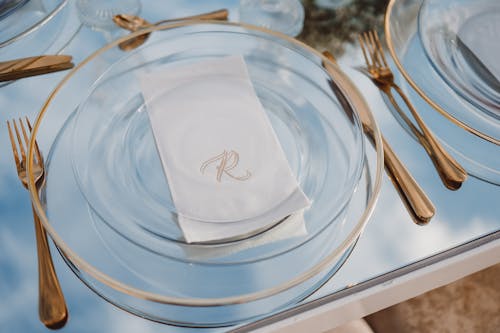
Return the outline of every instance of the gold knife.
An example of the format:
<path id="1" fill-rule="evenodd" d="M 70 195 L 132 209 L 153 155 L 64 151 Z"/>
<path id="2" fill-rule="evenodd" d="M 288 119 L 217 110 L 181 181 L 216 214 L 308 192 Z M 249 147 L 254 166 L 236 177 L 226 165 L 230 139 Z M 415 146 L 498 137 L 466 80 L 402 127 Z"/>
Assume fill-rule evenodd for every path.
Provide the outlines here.
<path id="1" fill-rule="evenodd" d="M 66 55 L 40 55 L 42 56 L 37 56 L 12 60 L 3 62 L 0 62 L 0 82 L 20 79 L 21 78 L 38 75 L 69 69 L 75 65 L 71 61 L 73 57 Z"/>

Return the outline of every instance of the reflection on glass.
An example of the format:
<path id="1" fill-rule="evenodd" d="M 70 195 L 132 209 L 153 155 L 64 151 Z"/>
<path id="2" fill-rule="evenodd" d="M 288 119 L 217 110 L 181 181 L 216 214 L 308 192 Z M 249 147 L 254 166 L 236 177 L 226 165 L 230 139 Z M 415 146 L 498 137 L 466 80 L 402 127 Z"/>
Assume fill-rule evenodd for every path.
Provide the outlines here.
<path id="1" fill-rule="evenodd" d="M 139 13 L 141 5 L 139 0 L 77 0 L 76 5 L 77 3 L 78 12 L 82 23 L 96 30 L 103 30 L 105 31 L 114 28 L 114 24 L 112 20 L 112 16 L 119 14 L 126 14 L 135 15 Z"/>
<path id="2" fill-rule="evenodd" d="M 281 32 L 291 36 L 296 36 L 302 31 L 304 19 L 304 8 L 299 0 L 240 0 L 240 21 L 251 24 L 268 28 L 269 29 Z"/>
<path id="3" fill-rule="evenodd" d="M 316 0 L 315 2 L 318 7 L 329 8 L 333 9 L 336 8 L 338 8 L 349 4 L 354 1 L 352 0 Z"/>
<path id="4" fill-rule="evenodd" d="M 29 0 L 1 0 L 0 3 L 0 19 L 1 19 L 6 16 L 7 16 L 28 1 Z"/>

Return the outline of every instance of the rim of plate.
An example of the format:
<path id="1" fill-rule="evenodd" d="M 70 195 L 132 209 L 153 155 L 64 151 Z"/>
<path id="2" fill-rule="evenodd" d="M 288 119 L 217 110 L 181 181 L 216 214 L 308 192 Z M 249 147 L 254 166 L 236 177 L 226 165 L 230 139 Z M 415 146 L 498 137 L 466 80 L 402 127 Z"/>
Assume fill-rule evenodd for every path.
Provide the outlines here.
<path id="1" fill-rule="evenodd" d="M 472 127 L 450 114 L 429 97 L 425 93 L 413 80 L 409 74 L 406 71 L 395 50 L 391 33 L 390 21 L 394 5 L 398 0 L 390 0 L 385 13 L 384 22 L 384 26 L 386 43 L 392 58 L 394 61 L 398 69 L 405 79 L 416 92 L 434 109 L 444 116 L 446 118 L 458 126 L 467 131 L 487 141 L 500 146 L 500 140 L 484 133 Z"/>
<path id="2" fill-rule="evenodd" d="M 35 121 L 30 139 L 28 151 L 28 187 L 34 207 L 45 229 L 58 247 L 75 266 L 83 270 L 99 281 L 122 293 L 138 298 L 158 303 L 183 306 L 200 307 L 218 306 L 247 303 L 268 297 L 290 289 L 318 274 L 345 251 L 348 247 L 354 243 L 363 230 L 373 212 L 381 190 L 383 165 L 383 153 L 381 136 L 379 128 L 367 104 L 359 91 L 348 77 L 340 69 L 337 64 L 333 63 L 316 50 L 306 44 L 284 34 L 260 27 L 240 23 L 203 20 L 191 20 L 171 24 L 148 28 L 120 38 L 96 51 L 71 70 L 59 83 L 49 95 Z M 373 194 L 366 206 L 365 210 L 354 228 L 338 247 L 306 272 L 280 285 L 255 292 L 236 296 L 217 298 L 191 298 L 168 296 L 146 291 L 121 282 L 100 271 L 71 250 L 51 225 L 43 208 L 39 194 L 36 188 L 32 171 L 35 145 L 37 134 L 45 113 L 52 101 L 67 81 L 81 68 L 101 54 L 127 40 L 146 33 L 194 25 L 208 25 L 243 28 L 252 31 L 264 33 L 277 38 L 291 43 L 318 57 L 335 71 L 335 77 L 331 76 L 337 83 L 341 83 L 339 87 L 356 112 L 360 108 L 365 108 L 373 125 L 376 157 L 375 179 L 373 183 Z"/>

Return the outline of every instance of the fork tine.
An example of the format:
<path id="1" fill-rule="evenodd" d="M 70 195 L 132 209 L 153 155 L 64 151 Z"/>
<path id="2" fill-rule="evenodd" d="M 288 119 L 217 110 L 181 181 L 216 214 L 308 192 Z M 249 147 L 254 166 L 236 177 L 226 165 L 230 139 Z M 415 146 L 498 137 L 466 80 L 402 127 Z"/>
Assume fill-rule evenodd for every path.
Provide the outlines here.
<path id="1" fill-rule="evenodd" d="M 365 42 L 369 45 L 372 58 L 374 63 L 376 67 L 378 67 L 378 63 L 376 54 L 375 50 L 376 51 L 373 46 L 374 45 L 372 39 L 371 30 L 366 32 L 365 33 Z"/>
<path id="2" fill-rule="evenodd" d="M 373 44 L 371 40 L 371 36 L 369 32 L 365 32 L 363 35 L 365 43 L 369 52 L 372 62 L 372 68 L 375 69 L 378 67 L 378 61 L 376 53 L 376 51 L 373 46 Z"/>
<path id="3" fill-rule="evenodd" d="M 367 62 L 370 71 L 375 69 L 376 68 L 376 64 L 373 52 L 367 33 L 362 33 L 360 39 L 362 41 L 367 54 L 369 57 L 369 61 Z"/>
<path id="4" fill-rule="evenodd" d="M 15 131 L 19 146 L 21 154 L 21 163 L 25 163 L 26 159 L 25 151 L 24 149 L 22 140 L 15 120 L 13 120 L 14 129 Z"/>
<path id="5" fill-rule="evenodd" d="M 358 35 L 358 40 L 362 50 L 363 56 L 365 60 L 365 62 L 368 68 L 368 70 L 371 70 L 371 66 L 372 67 L 367 55 L 367 52 L 364 41 L 362 37 L 362 35 Z"/>
<path id="6" fill-rule="evenodd" d="M 29 143 L 29 140 L 26 132 L 25 127 L 21 118 L 19 118 L 18 121 L 19 121 L 19 125 L 21 129 L 26 146 L 24 147 L 27 147 Z"/>
<path id="7" fill-rule="evenodd" d="M 37 156 L 37 163 L 44 163 L 41 161 L 43 161 L 39 147 L 37 142 L 35 139 L 35 149 Z M 32 126 L 30 122 L 28 117 L 26 116 L 25 118 L 28 128 L 30 132 L 30 135 L 32 132 Z"/>
<path id="8" fill-rule="evenodd" d="M 374 62 L 376 63 L 376 67 L 378 68 L 383 67 L 383 65 L 380 59 L 379 53 L 377 49 L 373 30 L 370 30 L 367 34 L 368 36 L 370 46 L 371 44 L 373 54 Z"/>
<path id="9" fill-rule="evenodd" d="M 12 149 L 16 166 L 16 168 L 19 168 L 20 164 L 20 161 L 18 151 L 16 145 L 16 143 L 11 126 L 9 121 L 7 121 L 7 125 L 9 134 L 10 142 L 11 140 Z"/>
<path id="10" fill-rule="evenodd" d="M 26 153 L 28 153 L 29 141 L 29 140 L 25 127 L 21 118 L 19 118 L 19 122 L 22 134 L 23 134 L 24 142 L 25 140 L 25 145 Z"/>
<path id="11" fill-rule="evenodd" d="M 375 35 L 375 40 L 378 51 L 379 49 L 379 54 L 380 54 L 384 65 L 386 66 L 384 67 L 389 67 L 387 63 L 384 51 L 380 40 L 377 32 L 373 31 L 374 37 Z"/>

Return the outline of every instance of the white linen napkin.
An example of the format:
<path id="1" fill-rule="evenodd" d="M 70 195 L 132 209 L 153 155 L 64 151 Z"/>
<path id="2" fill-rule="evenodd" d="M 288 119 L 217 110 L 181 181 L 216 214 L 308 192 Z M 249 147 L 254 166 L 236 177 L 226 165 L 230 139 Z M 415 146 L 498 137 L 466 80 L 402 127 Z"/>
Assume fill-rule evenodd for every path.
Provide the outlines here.
<path id="1" fill-rule="evenodd" d="M 307 236 L 307 231 L 304 219 L 304 210 L 292 214 L 283 221 L 280 222 L 269 230 L 252 237 L 242 242 L 236 242 L 224 243 L 211 246 L 193 244 L 189 247 L 185 247 L 184 249 L 188 258 L 195 260 L 213 259 L 216 258 L 226 256 L 262 245 L 296 237 Z"/>
<path id="2" fill-rule="evenodd" d="M 484 14 L 475 16 L 467 20 L 460 28 L 457 33 L 457 35 L 460 39 L 468 48 L 482 63 L 495 78 L 500 82 L 500 43 L 498 43 L 498 38 L 500 35 L 500 13 L 497 8 L 497 12 L 488 12 Z"/>
<path id="3" fill-rule="evenodd" d="M 270 226 L 285 217 L 309 206 L 310 202 L 298 185 L 270 122 L 254 90 L 241 55 L 208 60 L 173 68 L 168 68 L 141 75 L 140 80 L 141 86 L 157 147 L 168 182 L 173 201 L 178 213 L 178 221 L 187 242 L 204 242 L 229 239 L 256 232 Z"/>

